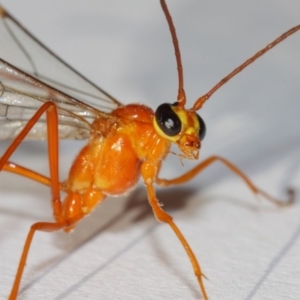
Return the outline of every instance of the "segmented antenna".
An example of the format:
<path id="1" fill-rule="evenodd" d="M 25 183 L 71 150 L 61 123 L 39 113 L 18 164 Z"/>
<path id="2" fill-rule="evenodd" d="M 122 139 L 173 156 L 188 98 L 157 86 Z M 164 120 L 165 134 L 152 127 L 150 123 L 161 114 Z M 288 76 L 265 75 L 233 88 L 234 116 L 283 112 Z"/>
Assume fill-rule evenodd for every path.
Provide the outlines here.
<path id="1" fill-rule="evenodd" d="M 199 98 L 195 103 L 193 107 L 193 110 L 200 110 L 203 105 L 211 96 L 214 93 L 223 85 L 240 72 L 255 61 L 257 59 L 263 55 L 268 51 L 281 42 L 299 30 L 300 30 L 300 24 L 299 24 L 286 32 L 280 36 L 272 42 L 265 47 L 259 51 L 254 55 L 248 59 L 242 64 L 235 69 L 218 83 L 208 92 L 204 95 Z"/>
<path id="2" fill-rule="evenodd" d="M 165 0 L 161 0 L 160 2 L 168 24 L 170 32 L 171 32 L 172 40 L 174 47 L 176 59 L 178 74 L 178 81 L 179 79 L 178 88 L 178 95 L 177 97 L 178 105 L 183 107 L 184 106 L 186 102 L 186 98 L 184 89 L 183 70 L 180 51 L 179 44 L 177 37 L 175 28 L 170 14 L 167 6 Z"/>

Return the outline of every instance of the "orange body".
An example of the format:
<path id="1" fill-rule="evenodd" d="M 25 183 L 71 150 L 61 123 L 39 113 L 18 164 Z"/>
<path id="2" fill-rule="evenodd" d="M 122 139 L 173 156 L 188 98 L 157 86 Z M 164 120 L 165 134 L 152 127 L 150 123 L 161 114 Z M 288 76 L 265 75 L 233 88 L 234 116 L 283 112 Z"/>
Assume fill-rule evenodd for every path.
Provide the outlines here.
<path id="1" fill-rule="evenodd" d="M 143 105 L 135 104 L 131 104 L 117 109 L 113 111 L 110 118 L 105 117 L 96 119 L 93 124 L 93 129 L 89 142 L 81 151 L 75 160 L 70 171 L 68 180 L 65 182 L 66 186 L 66 191 L 68 194 L 63 204 L 63 219 L 67 219 L 75 216 L 79 213 L 89 214 L 106 196 L 118 196 L 127 192 L 136 185 L 141 173 L 141 166 L 148 164 L 156 167 L 155 173 L 145 171 L 143 174 L 144 180 L 150 183 L 155 180 L 161 161 L 168 153 L 171 142 L 159 136 L 153 126 L 153 120 L 154 114 L 151 109 Z"/>
<path id="2" fill-rule="evenodd" d="M 276 204 L 283 206 L 291 203 L 293 199 L 287 202 L 281 202 L 255 186 L 244 173 L 227 160 L 218 156 L 209 157 L 184 174 L 174 179 L 160 179 L 158 176 L 162 161 L 170 151 L 171 142 L 176 144 L 181 152 L 178 157 L 189 159 L 198 159 L 200 147 L 206 131 L 204 122 L 196 112 L 220 87 L 265 53 L 291 35 L 300 30 L 300 24 L 283 34 L 251 57 L 225 77 L 208 92 L 197 100 L 191 109 L 185 109 L 186 99 L 183 84 L 183 72 L 178 41 L 172 19 L 164 0 L 160 0 L 161 4 L 170 29 L 176 56 L 179 83 L 177 100 L 174 104 L 163 103 L 154 112 L 146 106 L 138 104 L 122 106 L 120 102 L 87 80 L 56 56 L 33 37 L 4 10 L 0 8 L 0 17 L 10 22 L 23 33 L 27 34 L 29 40 L 56 62 L 94 89 L 102 96 L 98 100 L 118 106 L 113 111 L 105 112 L 73 98 L 43 82 L 47 76 L 36 79 L 40 75 L 32 64 L 34 71 L 30 76 L 0 58 L 0 97 L 5 105 L 3 110 L 9 128 L 15 123 L 11 123 L 11 116 L 16 117 L 16 111 L 19 111 L 20 125 L 12 143 L 0 158 L 0 169 L 18 174 L 51 187 L 53 212 L 55 222 L 37 222 L 32 225 L 27 236 L 14 282 L 9 299 L 16 300 L 22 276 L 33 237 L 36 231 L 53 232 L 59 230 L 69 231 L 85 216 L 89 213 L 108 196 L 118 196 L 128 192 L 134 187 L 141 175 L 147 191 L 149 203 L 157 220 L 168 224 L 176 235 L 184 248 L 190 260 L 204 300 L 209 300 L 203 282 L 204 276 L 197 259 L 185 238 L 169 214 L 163 210 L 155 194 L 154 183 L 163 186 L 181 184 L 188 181 L 217 160 L 222 163 L 243 180 L 253 193 L 259 195 Z M 50 177 L 44 176 L 8 160 L 34 126 L 46 125 L 47 136 Z M 81 137 L 87 129 L 90 135 L 88 143 L 79 153 L 72 166 L 67 180 L 61 183 L 59 179 L 58 149 L 59 125 L 72 128 L 78 126 L 79 130 L 73 137 Z M 19 106 L 18 100 L 28 98 L 30 105 L 34 99 L 39 105 L 34 115 L 29 105 Z M 29 111 L 32 115 L 24 126 L 24 118 Z M 66 192 L 66 198 L 61 202 L 60 191 Z M 12 106 L 11 97 L 16 97 L 17 107 Z M 61 87 L 71 91 L 76 90 L 62 83 Z M 24 91 L 19 91 L 19 81 L 26 87 Z M 87 116 L 93 120 L 92 124 L 83 117 Z M 93 92 L 82 95 L 93 96 Z M 58 80 L 50 80 L 51 85 Z M 42 117 L 45 112 L 46 122 Z M 31 58 L 25 51 L 25 56 Z"/>

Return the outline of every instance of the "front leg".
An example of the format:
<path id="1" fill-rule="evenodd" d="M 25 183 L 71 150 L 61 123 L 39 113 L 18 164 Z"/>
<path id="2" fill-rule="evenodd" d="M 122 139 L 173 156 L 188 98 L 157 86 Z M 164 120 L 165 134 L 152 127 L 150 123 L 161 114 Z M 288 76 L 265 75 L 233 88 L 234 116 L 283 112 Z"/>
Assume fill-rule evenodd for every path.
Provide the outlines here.
<path id="1" fill-rule="evenodd" d="M 156 196 L 155 191 L 152 183 L 156 181 L 157 173 L 159 168 L 159 164 L 146 162 L 143 163 L 141 170 L 142 176 L 147 190 L 148 198 L 150 204 L 153 210 L 154 215 L 158 221 L 169 224 L 173 231 L 176 235 L 180 241 L 186 252 L 190 260 L 192 265 L 200 287 L 201 292 L 203 296 L 204 300 L 209 300 L 203 283 L 202 277 L 205 277 L 201 270 L 199 263 L 191 248 L 186 240 L 184 236 L 174 222 L 172 217 L 163 210 Z"/>
<path id="2" fill-rule="evenodd" d="M 234 173 L 243 180 L 250 190 L 256 195 L 260 195 L 269 201 L 278 206 L 286 206 L 292 204 L 294 201 L 294 194 L 292 190 L 287 191 L 289 197 L 287 201 L 283 201 L 275 198 L 267 193 L 263 190 L 255 186 L 252 182 L 239 168 L 234 165 L 229 161 L 219 156 L 211 156 L 201 162 L 195 167 L 182 175 L 173 179 L 164 179 L 156 178 L 156 183 L 161 186 L 179 185 L 189 181 L 196 176 L 205 169 L 212 164 L 218 161 L 225 165 L 228 169 Z"/>

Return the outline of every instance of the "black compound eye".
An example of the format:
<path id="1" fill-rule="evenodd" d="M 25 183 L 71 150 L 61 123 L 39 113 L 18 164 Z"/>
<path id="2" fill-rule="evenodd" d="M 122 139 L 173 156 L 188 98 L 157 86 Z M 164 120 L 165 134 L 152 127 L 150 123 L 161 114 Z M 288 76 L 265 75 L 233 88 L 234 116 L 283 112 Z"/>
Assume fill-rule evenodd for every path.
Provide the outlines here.
<path id="1" fill-rule="evenodd" d="M 199 133 L 199 137 L 201 141 L 203 140 L 206 134 L 206 127 L 205 123 L 201 117 L 197 114 L 197 117 L 199 122 L 200 128 Z"/>
<path id="2" fill-rule="evenodd" d="M 180 133 L 181 129 L 181 120 L 173 110 L 171 107 L 173 105 L 169 104 L 166 103 L 161 105 L 156 109 L 155 116 L 156 122 L 159 127 L 162 131 L 162 132 L 168 136 L 174 136 Z"/>

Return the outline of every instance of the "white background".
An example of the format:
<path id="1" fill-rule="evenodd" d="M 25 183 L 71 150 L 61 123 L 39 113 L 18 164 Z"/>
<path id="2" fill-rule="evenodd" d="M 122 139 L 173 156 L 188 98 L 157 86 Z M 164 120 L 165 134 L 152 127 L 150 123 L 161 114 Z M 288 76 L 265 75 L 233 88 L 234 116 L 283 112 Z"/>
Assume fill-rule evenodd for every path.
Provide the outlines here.
<path id="1" fill-rule="evenodd" d="M 36 233 L 22 282 L 19 299 L 200 299 L 197 283 L 183 249 L 167 225 L 156 225 L 141 187 L 135 195 L 122 199 L 109 199 L 79 225 L 72 235 Z M 299 195 L 295 206 L 281 210 L 264 202 L 258 203 L 242 182 L 222 166 L 217 164 L 183 187 L 173 188 L 157 193 L 190 243 L 209 281 L 204 282 L 211 299 L 300 299 L 300 246 Z M 24 1 L 2 0 L 2 5 L 36 36 L 74 67 L 124 103 L 141 102 L 155 108 L 160 102 L 175 102 L 177 90 L 176 66 L 169 31 L 158 1 L 129 0 L 125 1 L 30 0 Z M 238 165 L 256 184 L 277 197 L 284 198 L 286 187 L 293 187 L 300 194 L 300 135 L 299 124 L 300 102 L 300 33 L 297 33 L 248 68 L 215 94 L 205 105 L 200 113 L 207 125 L 207 134 L 201 150 L 201 159 L 217 153 Z M 222 1 L 174 1 L 168 1 L 178 34 L 181 49 L 189 107 L 195 100 L 246 59 L 282 33 L 300 22 L 300 1 L 242 1 L 238 0 Z M 1 198 L 0 207 L 0 299 L 7 299 L 24 241 L 30 225 L 37 221 L 51 221 L 50 193 L 47 188 L 14 175 L 2 173 L 0 179 Z M 26 142 L 13 157 L 15 161 L 47 174 L 47 158 L 45 142 Z M 63 141 L 61 145 L 61 179 L 65 178 L 72 160 L 83 144 L 76 141 Z M 184 168 L 176 158 L 170 158 L 164 163 L 163 176 L 169 178 L 182 173 L 197 162 L 184 162 Z M 9 143 L 1 142 L 1 153 Z"/>

